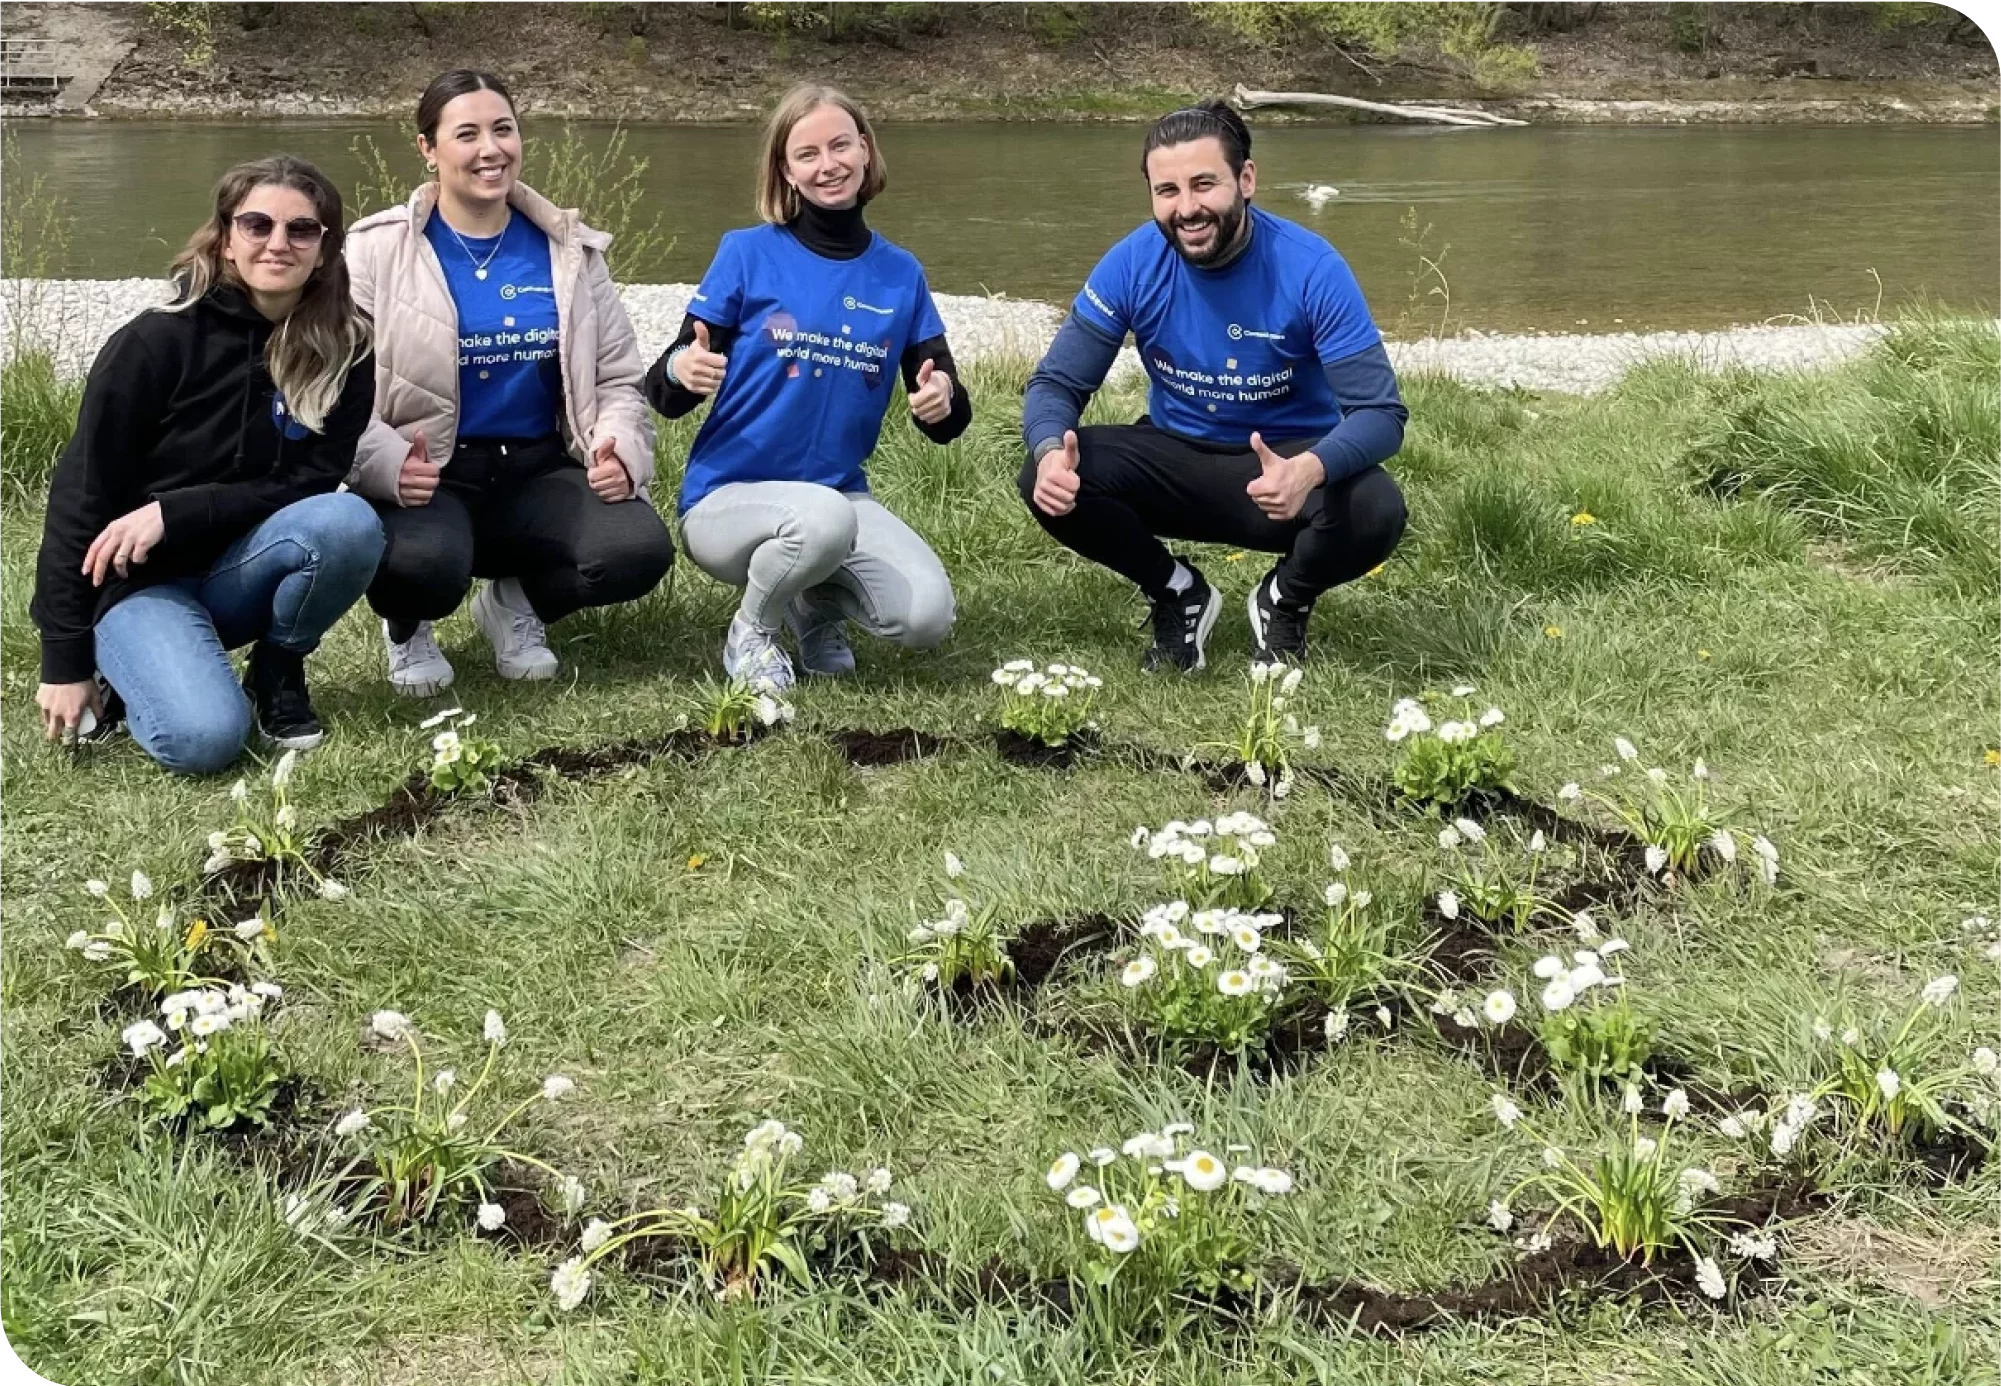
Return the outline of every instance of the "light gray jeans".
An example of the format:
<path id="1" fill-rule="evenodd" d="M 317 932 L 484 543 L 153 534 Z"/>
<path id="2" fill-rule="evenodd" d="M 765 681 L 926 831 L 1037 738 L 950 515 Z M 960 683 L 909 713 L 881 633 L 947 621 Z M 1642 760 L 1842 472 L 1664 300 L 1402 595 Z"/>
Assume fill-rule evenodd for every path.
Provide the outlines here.
<path id="1" fill-rule="evenodd" d="M 745 589 L 739 612 L 767 635 L 779 633 L 787 605 L 797 596 L 830 603 L 872 635 L 912 648 L 930 648 L 944 641 L 955 619 L 954 595 L 942 564 L 918 534 L 865 492 L 848 493 L 811 482 L 768 481 L 725 484 L 705 496 L 682 519 L 684 551 L 699 568 L 720 582 Z"/>

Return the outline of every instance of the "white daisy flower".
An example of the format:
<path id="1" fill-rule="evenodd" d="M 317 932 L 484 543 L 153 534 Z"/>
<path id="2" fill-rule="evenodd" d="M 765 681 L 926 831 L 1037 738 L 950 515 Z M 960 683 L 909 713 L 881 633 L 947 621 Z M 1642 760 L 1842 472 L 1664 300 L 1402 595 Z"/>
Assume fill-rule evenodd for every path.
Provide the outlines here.
<path id="1" fill-rule="evenodd" d="M 1511 1229 L 1515 1220 L 1512 1213 L 1503 1202 L 1497 1199 L 1490 1202 L 1486 1219 L 1488 1225 L 1498 1232 L 1505 1233 Z"/>
<path id="2" fill-rule="evenodd" d="M 1045 1175 L 1045 1182 L 1052 1191 L 1059 1191 L 1067 1187 L 1075 1177 L 1080 1166 L 1080 1158 L 1073 1152 L 1064 1152 L 1050 1167 Z"/>
<path id="3" fill-rule="evenodd" d="M 1493 1025 L 1502 1025 L 1511 1020 L 1517 1012 L 1517 1003 L 1511 992 L 1504 990 L 1496 990 L 1489 993 L 1483 1003 L 1482 1010 L 1487 1020 Z"/>

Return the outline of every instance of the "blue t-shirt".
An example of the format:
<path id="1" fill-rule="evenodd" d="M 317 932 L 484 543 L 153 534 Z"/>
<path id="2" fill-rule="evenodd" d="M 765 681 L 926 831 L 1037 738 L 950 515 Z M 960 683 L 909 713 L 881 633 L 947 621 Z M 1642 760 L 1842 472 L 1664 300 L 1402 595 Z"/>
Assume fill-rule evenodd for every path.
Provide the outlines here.
<path id="1" fill-rule="evenodd" d="M 524 216 L 516 212 L 501 235 L 481 238 L 459 235 L 435 212 L 423 230 L 437 255 L 457 310 L 459 339 L 459 412 L 456 432 L 460 438 L 534 438 L 560 431 L 562 393 L 557 310 L 548 236 Z"/>
<path id="2" fill-rule="evenodd" d="M 1254 429 L 1270 440 L 1323 436 L 1343 417 L 1321 366 L 1367 349 L 1382 340 L 1351 270 L 1328 242 L 1317 234 L 1252 206 L 1252 242 L 1239 259 L 1219 271 L 1190 266 L 1152 223 L 1140 227 L 1114 246 L 1092 271 L 1073 308 L 1081 322 L 1117 340 L 1131 332 L 1151 382 L 1148 408 L 1153 422 L 1166 431 L 1205 442 L 1243 447 Z"/>
<path id="3" fill-rule="evenodd" d="M 874 449 L 892 393 L 892 381 L 907 345 L 944 334 L 921 264 L 909 253 L 876 233 L 868 250 L 853 260 L 837 261 L 811 253 L 789 230 L 769 224 L 726 233 L 687 311 L 714 326 L 738 329 L 724 381 L 691 448 L 678 505 L 683 514 L 716 487 L 737 482 L 785 480 L 815 483 L 844 491 L 866 491 L 863 463 Z"/>

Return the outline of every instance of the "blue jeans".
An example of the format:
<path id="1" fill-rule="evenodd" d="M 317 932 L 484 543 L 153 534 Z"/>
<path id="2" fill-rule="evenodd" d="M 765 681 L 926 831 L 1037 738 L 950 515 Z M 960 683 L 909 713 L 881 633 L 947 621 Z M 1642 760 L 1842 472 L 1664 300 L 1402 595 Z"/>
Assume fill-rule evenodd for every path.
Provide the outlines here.
<path id="1" fill-rule="evenodd" d="M 324 634 L 366 591 L 384 548 L 383 531 L 372 506 L 357 494 L 332 492 L 293 503 L 277 512 L 227 549 L 205 575 L 142 588 L 104 613 L 95 626 L 96 659 L 102 674 L 125 702 L 129 729 L 142 750 L 174 773 L 201 774 L 223 770 L 241 754 L 253 725 L 253 712 L 226 651 L 259 639 L 302 655 L 315 648 Z"/>

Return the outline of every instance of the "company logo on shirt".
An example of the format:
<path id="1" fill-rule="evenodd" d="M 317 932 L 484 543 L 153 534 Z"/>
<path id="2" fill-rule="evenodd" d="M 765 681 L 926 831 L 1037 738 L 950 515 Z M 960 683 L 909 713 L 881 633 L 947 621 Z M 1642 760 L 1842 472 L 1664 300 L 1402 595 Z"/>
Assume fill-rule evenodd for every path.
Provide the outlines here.
<path id="1" fill-rule="evenodd" d="M 501 299 L 510 301 L 516 298 L 519 294 L 530 293 L 553 294 L 553 286 L 518 285 L 508 283 L 501 286 L 499 292 Z"/>
<path id="2" fill-rule="evenodd" d="M 859 309 L 880 315 L 888 316 L 893 314 L 895 310 L 891 308 L 875 306 L 859 300 L 854 295 L 847 295 L 842 299 L 844 307 L 850 310 Z"/>
<path id="3" fill-rule="evenodd" d="M 1284 342 L 1284 333 L 1280 332 L 1276 333 L 1249 328 L 1236 323 L 1230 323 L 1227 329 L 1228 335 L 1233 341 L 1248 337 L 1276 342 Z"/>

